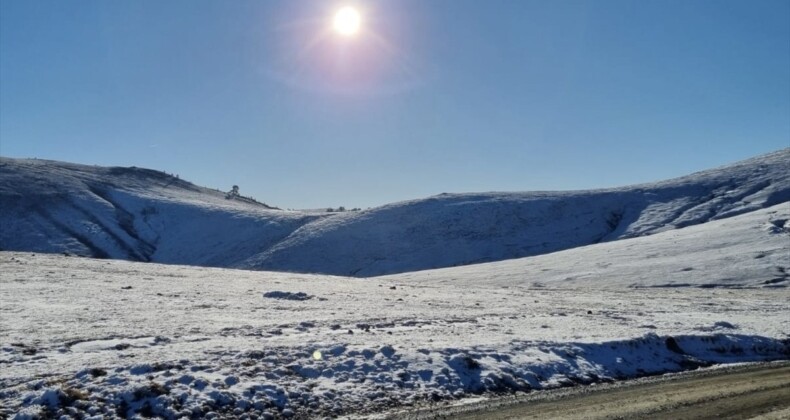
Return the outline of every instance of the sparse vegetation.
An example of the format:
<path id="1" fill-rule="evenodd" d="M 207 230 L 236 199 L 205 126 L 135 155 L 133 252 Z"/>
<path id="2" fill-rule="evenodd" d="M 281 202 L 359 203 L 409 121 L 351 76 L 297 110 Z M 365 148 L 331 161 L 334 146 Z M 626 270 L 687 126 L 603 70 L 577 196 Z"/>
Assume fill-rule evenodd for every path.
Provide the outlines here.
<path id="1" fill-rule="evenodd" d="M 343 206 L 340 206 L 336 208 L 328 207 L 325 212 L 342 212 L 353 211 L 351 212 L 361 211 L 361 208 L 356 207 L 358 208 L 347 209 Z"/>
<path id="2" fill-rule="evenodd" d="M 70 387 L 63 389 L 63 394 L 60 395 L 61 404 L 64 406 L 70 405 L 74 402 L 80 400 L 87 400 L 89 397 L 88 392 L 75 388 Z"/>

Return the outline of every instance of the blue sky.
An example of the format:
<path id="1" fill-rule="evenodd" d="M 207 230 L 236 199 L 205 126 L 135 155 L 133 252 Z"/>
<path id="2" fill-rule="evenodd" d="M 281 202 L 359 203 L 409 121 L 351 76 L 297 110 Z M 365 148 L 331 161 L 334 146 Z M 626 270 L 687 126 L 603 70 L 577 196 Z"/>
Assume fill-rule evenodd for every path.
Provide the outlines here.
<path id="1" fill-rule="evenodd" d="M 238 183 L 242 193 L 285 208 L 365 207 L 446 192 L 578 189 L 623 185 L 677 176 L 790 146 L 790 1 L 662 0 L 627 1 L 431 0 L 321 1 L 46 1 L 0 0 L 0 155 L 43 158 L 93 164 L 149 167 L 177 174 L 197 184 L 224 189 Z M 333 12 L 349 3 L 362 12 L 362 31 L 347 39 L 329 31 Z"/>

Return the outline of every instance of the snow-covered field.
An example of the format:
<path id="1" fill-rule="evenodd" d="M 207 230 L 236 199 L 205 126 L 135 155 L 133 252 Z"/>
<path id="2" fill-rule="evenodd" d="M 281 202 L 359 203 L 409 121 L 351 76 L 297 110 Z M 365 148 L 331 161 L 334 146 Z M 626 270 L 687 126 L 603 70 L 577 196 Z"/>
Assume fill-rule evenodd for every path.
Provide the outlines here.
<path id="1" fill-rule="evenodd" d="M 790 358 L 790 292 L 787 288 L 790 253 L 790 207 L 786 203 L 726 219 L 644 237 L 600 244 L 519 260 L 373 278 L 354 278 L 150 264 L 15 252 L 0 252 L 0 413 L 21 418 L 52 415 L 95 416 L 157 415 L 166 416 L 294 417 L 359 416 L 426 402 L 443 403 L 474 395 L 562 386 L 680 370 L 711 363 Z"/>
<path id="2" fill-rule="evenodd" d="M 790 148 L 766 155 L 664 182 L 592 191 L 558 192 L 446 194 L 356 212 L 334 213 L 284 211 L 250 200 L 194 185 L 162 172 L 136 168 L 106 168 L 47 161 L 0 158 L 0 418 L 164 416 L 253 418 L 367 416 L 424 404 L 449 404 L 467 397 L 605 381 L 686 369 L 713 363 L 790 359 Z"/>
<path id="3" fill-rule="evenodd" d="M 138 261 L 365 277 L 504 260 L 544 254 L 587 245 L 652 234 L 722 219 L 790 201 L 790 148 L 740 162 L 664 182 L 589 191 L 444 194 L 355 212 L 325 213 L 276 210 L 247 200 L 226 199 L 224 193 L 201 187 L 161 172 L 137 168 L 107 168 L 48 161 L 0 158 L 0 249 L 8 251 L 58 252 Z"/>

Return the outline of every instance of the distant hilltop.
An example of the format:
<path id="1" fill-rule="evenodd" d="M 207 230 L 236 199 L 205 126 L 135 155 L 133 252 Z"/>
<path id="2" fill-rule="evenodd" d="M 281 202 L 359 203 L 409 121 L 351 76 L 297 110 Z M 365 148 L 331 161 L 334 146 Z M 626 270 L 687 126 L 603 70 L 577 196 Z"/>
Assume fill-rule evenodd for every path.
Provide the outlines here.
<path id="1" fill-rule="evenodd" d="M 589 191 L 446 194 L 369 209 L 343 212 L 282 211 L 237 193 L 200 187 L 167 173 L 148 169 L 88 166 L 54 161 L 0 158 L 0 249 L 179 264 L 265 270 L 318 273 L 364 277 L 503 260 L 538 255 L 596 243 L 653 234 L 738 215 L 790 201 L 790 148 L 732 164 L 661 182 Z"/>

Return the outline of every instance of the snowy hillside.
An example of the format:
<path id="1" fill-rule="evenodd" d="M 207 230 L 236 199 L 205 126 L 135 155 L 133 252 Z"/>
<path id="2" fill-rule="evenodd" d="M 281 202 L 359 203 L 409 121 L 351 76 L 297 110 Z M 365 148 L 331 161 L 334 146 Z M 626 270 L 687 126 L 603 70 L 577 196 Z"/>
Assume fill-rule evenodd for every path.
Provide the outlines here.
<path id="1" fill-rule="evenodd" d="M 274 245 L 301 226 L 322 216 L 280 211 L 250 200 L 226 198 L 226 193 L 197 186 L 161 172 L 136 168 L 106 168 L 49 161 L 0 158 L 0 249 L 45 252 L 60 252 L 105 258 L 215 266 L 233 266 L 251 254 Z"/>
<path id="2" fill-rule="evenodd" d="M 659 183 L 590 191 L 507 193 L 451 194 L 392 204 L 365 211 L 327 214 L 277 211 L 255 203 L 226 199 L 223 193 L 199 187 L 155 171 L 129 168 L 103 168 L 46 161 L 0 159 L 0 250 L 55 252 L 143 261 L 265 270 L 320 273 L 364 277 L 495 261 L 538 255 L 600 242 L 647 235 L 729 217 L 790 201 L 790 148 L 739 163 Z"/>
<path id="3" fill-rule="evenodd" d="M 786 359 L 790 356 L 790 318 L 788 314 L 790 254 L 789 206 L 777 206 L 685 229 L 517 260 L 365 279 L 137 263 L 0 251 L 0 417 L 32 418 L 101 416 L 108 418 L 138 416 L 186 417 L 319 418 L 355 415 L 367 419 L 369 413 L 405 406 L 452 403 L 462 398 L 609 381 L 724 363 Z"/>
<path id="4" fill-rule="evenodd" d="M 573 287 L 600 288 L 604 289 L 701 287 L 705 288 L 776 287 L 790 287 L 790 205 L 783 203 L 764 209 L 683 229 L 664 232 L 649 236 L 628 239 L 572 249 L 544 255 L 491 263 L 400 274 L 380 277 L 380 280 L 415 282 L 426 285 L 444 284 L 473 289 L 483 282 L 488 286 L 564 289 Z"/>
<path id="5" fill-rule="evenodd" d="M 445 194 L 425 199 L 393 204 L 358 213 L 349 213 L 319 220 L 301 228 L 272 248 L 244 262 L 240 267 L 260 269 L 325 273 L 338 275 L 369 276 L 503 260 L 547 253 L 605 241 L 641 236 L 716 220 L 790 201 L 790 148 L 778 152 L 727 166 L 663 182 L 621 188 L 589 191 L 465 194 Z"/>

